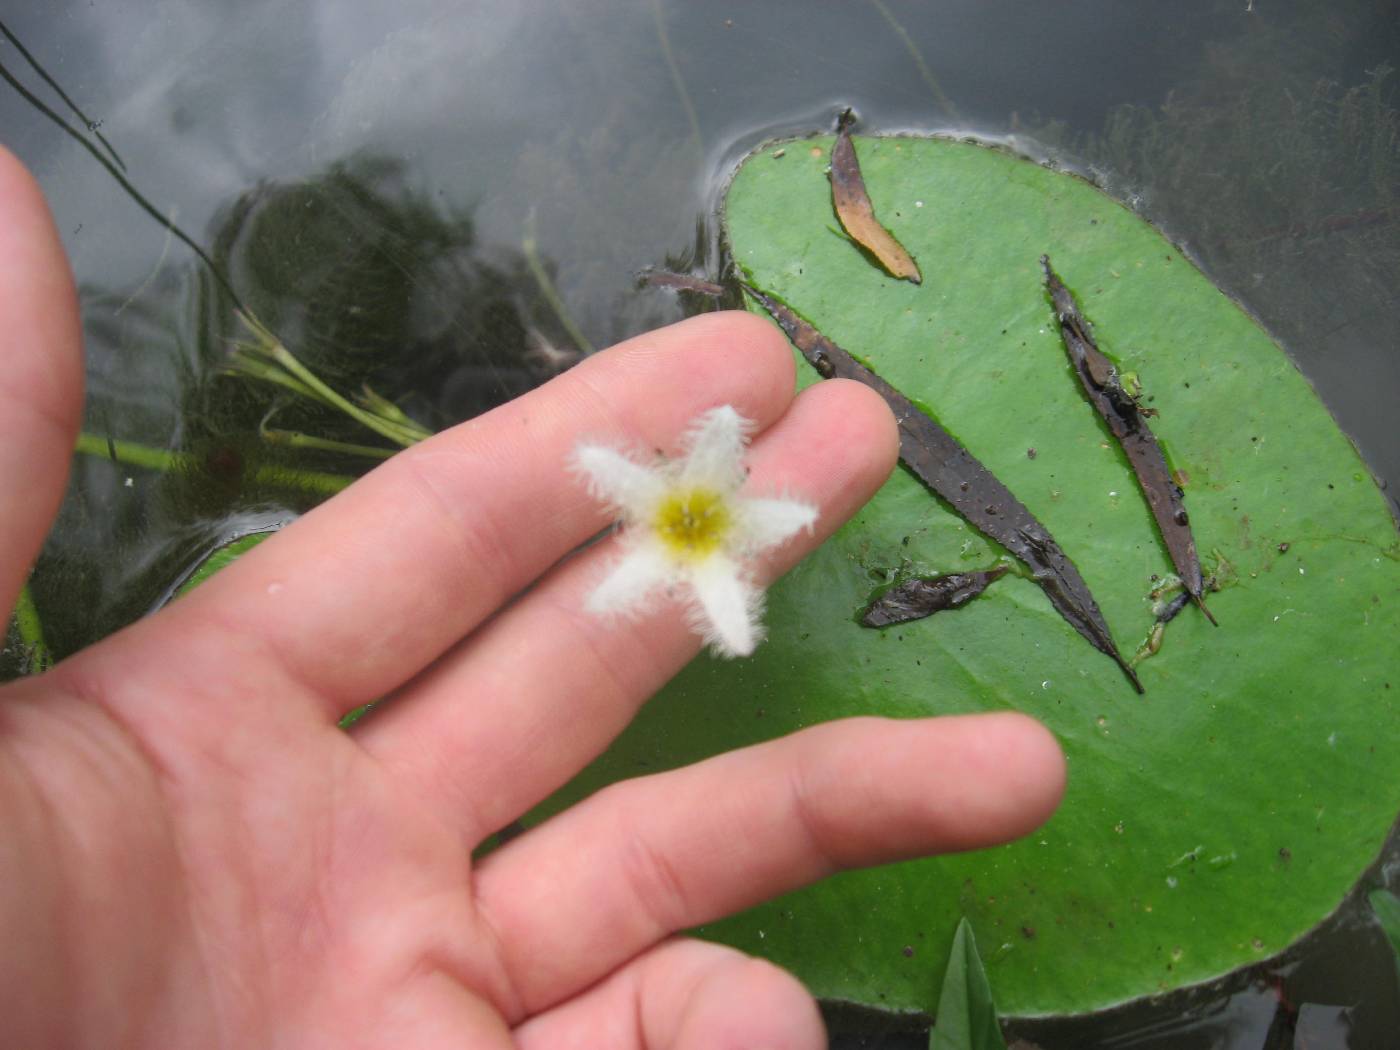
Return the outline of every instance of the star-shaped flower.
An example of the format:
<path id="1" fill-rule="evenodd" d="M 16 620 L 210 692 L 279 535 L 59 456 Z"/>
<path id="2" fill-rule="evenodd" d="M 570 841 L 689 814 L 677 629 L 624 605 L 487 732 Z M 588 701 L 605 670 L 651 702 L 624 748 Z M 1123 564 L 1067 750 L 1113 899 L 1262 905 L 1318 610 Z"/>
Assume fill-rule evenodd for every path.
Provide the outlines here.
<path id="1" fill-rule="evenodd" d="M 700 415 L 686 435 L 683 457 L 648 466 L 609 446 L 582 443 L 574 450 L 573 465 L 585 476 L 594 495 L 618 510 L 622 520 L 625 552 L 584 603 L 588 610 L 601 615 L 634 613 L 643 609 L 656 594 L 663 591 L 686 601 L 692 626 L 718 654 L 731 657 L 749 655 L 761 637 L 762 590 L 753 580 L 750 563 L 754 555 L 785 541 L 804 528 L 810 530 L 818 515 L 815 506 L 794 499 L 740 497 L 739 490 L 747 477 L 743 458 L 751 423 L 726 404 Z"/>

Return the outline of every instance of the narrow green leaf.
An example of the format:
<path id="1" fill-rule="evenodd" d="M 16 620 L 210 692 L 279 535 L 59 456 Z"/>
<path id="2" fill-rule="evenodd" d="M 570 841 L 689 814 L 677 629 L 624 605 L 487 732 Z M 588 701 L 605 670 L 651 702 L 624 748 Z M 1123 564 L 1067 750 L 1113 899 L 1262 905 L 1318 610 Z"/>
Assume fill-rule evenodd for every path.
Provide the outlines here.
<path id="1" fill-rule="evenodd" d="M 929 1050 L 1006 1050 L 991 992 L 970 925 L 965 917 L 960 920 L 954 936 L 936 1015 L 936 1024 L 930 1035 Z"/>
<path id="2" fill-rule="evenodd" d="M 539 254 L 535 213 L 533 209 L 526 216 L 525 233 L 522 243 L 522 251 L 533 276 L 555 315 L 574 343 L 575 348 L 586 355 L 594 353 L 594 348 L 584 335 L 573 318 L 549 275 Z"/>
<path id="3" fill-rule="evenodd" d="M 1396 955 L 1397 968 L 1400 968 L 1400 898 L 1384 888 L 1372 891 L 1369 895 L 1369 902 Z"/>

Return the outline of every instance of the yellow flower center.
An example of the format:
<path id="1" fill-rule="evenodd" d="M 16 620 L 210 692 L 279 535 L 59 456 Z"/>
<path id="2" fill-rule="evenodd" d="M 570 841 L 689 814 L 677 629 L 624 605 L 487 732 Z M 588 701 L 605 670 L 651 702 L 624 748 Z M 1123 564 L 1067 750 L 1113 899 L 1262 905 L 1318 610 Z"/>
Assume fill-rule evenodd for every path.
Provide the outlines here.
<path id="1" fill-rule="evenodd" d="M 670 553 L 676 558 L 686 560 L 707 557 L 721 547 L 732 524 L 731 514 L 723 495 L 710 489 L 695 488 L 670 493 L 662 501 L 655 514 L 652 527 Z"/>

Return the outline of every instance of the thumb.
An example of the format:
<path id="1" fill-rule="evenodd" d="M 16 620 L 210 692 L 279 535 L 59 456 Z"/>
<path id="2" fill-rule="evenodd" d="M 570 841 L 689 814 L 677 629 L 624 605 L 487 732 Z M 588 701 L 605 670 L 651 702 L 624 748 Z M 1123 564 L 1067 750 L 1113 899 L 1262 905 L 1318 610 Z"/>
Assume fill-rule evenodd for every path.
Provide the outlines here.
<path id="1" fill-rule="evenodd" d="M 61 501 L 82 408 L 82 337 L 73 278 L 47 206 L 36 182 L 13 155 L 0 146 L 0 480 L 0 617 L 7 619 Z"/>

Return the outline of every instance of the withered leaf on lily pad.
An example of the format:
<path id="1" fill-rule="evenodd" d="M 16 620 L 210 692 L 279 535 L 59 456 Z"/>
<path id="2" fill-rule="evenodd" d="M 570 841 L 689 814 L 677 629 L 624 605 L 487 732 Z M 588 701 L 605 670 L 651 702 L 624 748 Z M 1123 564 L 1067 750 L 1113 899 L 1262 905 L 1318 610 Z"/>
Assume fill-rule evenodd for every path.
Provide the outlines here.
<path id="1" fill-rule="evenodd" d="M 673 289 L 679 291 L 691 292 L 712 297 L 721 297 L 725 292 L 725 286 L 695 275 L 649 268 L 639 272 L 636 276 L 640 284 L 644 286 Z"/>
<path id="2" fill-rule="evenodd" d="M 1173 564 L 1187 594 L 1213 625 L 1216 621 L 1203 602 L 1203 576 L 1181 489 L 1176 483 L 1160 445 L 1144 419 L 1146 412 L 1125 388 L 1112 361 L 1097 347 L 1089 326 L 1073 296 L 1051 266 L 1048 256 L 1040 257 L 1047 287 L 1057 315 L 1064 345 L 1084 391 L 1124 451 L 1160 531 Z"/>
<path id="3" fill-rule="evenodd" d="M 864 184 L 854 146 L 849 135 L 849 126 L 854 119 L 849 109 L 840 118 L 837 137 L 832 149 L 830 165 L 830 177 L 834 209 L 844 229 L 859 244 L 871 253 L 892 276 L 921 284 L 921 274 L 915 261 L 893 235 L 875 218 L 873 206 Z"/>
<path id="4" fill-rule="evenodd" d="M 941 611 L 960 608 L 979 595 L 993 582 L 1008 571 L 1008 566 L 1002 565 L 989 570 L 909 578 L 886 589 L 871 603 L 860 620 L 863 626 L 878 628 L 925 618 Z"/>
<path id="5" fill-rule="evenodd" d="M 1120 653 L 1103 616 L 1085 581 L 1043 524 L 986 468 L 941 426 L 887 382 L 776 299 L 744 283 L 745 290 L 766 309 L 822 378 L 851 378 L 877 391 L 890 407 L 899 425 L 901 460 L 912 473 L 974 527 L 1003 546 L 1031 569 L 1033 578 L 1062 617 L 1100 651 L 1115 661 L 1139 693 L 1144 691 L 1136 673 Z"/>

